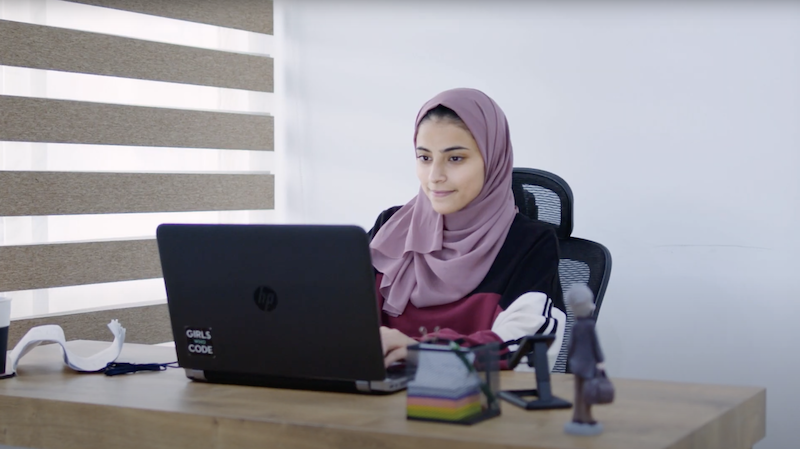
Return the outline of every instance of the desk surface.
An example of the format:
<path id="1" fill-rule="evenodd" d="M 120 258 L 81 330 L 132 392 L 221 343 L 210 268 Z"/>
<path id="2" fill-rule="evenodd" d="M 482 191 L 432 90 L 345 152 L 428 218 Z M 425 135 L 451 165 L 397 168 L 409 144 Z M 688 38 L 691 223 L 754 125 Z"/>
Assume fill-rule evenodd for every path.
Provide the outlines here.
<path id="1" fill-rule="evenodd" d="M 97 374 L 76 374 L 63 365 L 57 344 L 37 348 L 21 360 L 17 377 L 0 381 L 0 444 L 40 448 L 212 448 L 289 447 L 312 448 L 332 447 L 355 448 L 493 448 L 497 447 L 645 449 L 680 448 L 748 448 L 764 437 L 766 396 L 763 388 L 740 387 L 614 379 L 617 393 L 615 404 L 593 407 L 594 416 L 604 424 L 605 433 L 597 437 L 566 436 L 561 429 L 571 417 L 572 410 L 524 411 L 504 402 L 501 416 L 472 426 L 449 425 L 405 420 L 405 393 L 383 396 L 317 392 L 206 384 L 187 380 L 182 369 L 109 377 Z M 173 348 L 126 344 L 119 360 L 138 363 L 175 361 Z M 504 389 L 532 388 L 535 382 L 531 373 L 503 372 L 500 379 Z M 572 401 L 573 388 L 571 375 L 553 375 L 554 394 Z M 75 341 L 68 344 L 78 353 L 91 354 L 109 343 Z"/>

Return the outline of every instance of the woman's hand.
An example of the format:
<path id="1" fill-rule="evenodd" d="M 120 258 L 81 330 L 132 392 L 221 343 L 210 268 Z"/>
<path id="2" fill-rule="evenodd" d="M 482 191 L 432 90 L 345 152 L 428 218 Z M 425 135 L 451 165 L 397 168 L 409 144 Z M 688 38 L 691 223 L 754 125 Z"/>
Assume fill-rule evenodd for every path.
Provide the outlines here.
<path id="1" fill-rule="evenodd" d="M 407 346 L 415 344 L 418 342 L 399 331 L 381 325 L 380 330 L 385 366 L 387 367 L 393 363 L 405 359 L 407 356 Z"/>

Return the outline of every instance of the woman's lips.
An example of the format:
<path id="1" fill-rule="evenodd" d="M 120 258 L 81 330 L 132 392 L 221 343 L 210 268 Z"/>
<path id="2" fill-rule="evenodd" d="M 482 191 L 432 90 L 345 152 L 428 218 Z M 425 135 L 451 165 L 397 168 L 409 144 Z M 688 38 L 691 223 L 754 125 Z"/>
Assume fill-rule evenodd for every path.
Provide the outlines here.
<path id="1" fill-rule="evenodd" d="M 455 191 L 433 191 L 432 189 L 431 193 L 433 196 L 438 198 L 445 197 L 449 195 Z"/>

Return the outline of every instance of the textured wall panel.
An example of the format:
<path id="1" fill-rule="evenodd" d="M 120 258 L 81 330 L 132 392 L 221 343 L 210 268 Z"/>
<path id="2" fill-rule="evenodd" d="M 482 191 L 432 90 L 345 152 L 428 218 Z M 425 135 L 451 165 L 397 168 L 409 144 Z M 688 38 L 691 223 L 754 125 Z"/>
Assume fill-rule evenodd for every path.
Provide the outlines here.
<path id="1" fill-rule="evenodd" d="M 273 150 L 274 121 L 272 116 L 183 110 L 106 104 L 0 95 L 0 140 L 10 141 L 172 147 L 259 150 Z"/>
<path id="2" fill-rule="evenodd" d="M 162 276 L 157 246 L 155 239 L 76 243 L 46 244 L 19 246 L 0 246 L 0 292 L 22 290 L 133 280 L 158 278 Z"/>
<path id="3" fill-rule="evenodd" d="M 113 341 L 113 335 L 106 326 L 112 319 L 118 319 L 120 323 L 126 330 L 126 343 L 154 344 L 173 340 L 167 304 L 152 305 L 60 315 L 46 316 L 12 321 L 9 330 L 9 349 L 13 348 L 29 329 L 36 326 L 51 324 L 60 325 L 64 330 L 65 335 L 68 340 L 86 340 Z"/>
<path id="4" fill-rule="evenodd" d="M 0 20 L 0 65 L 103 75 L 268 92 L 273 92 L 273 62 L 271 58 L 195 48 L 58 28 Z"/>
<path id="5" fill-rule="evenodd" d="M 0 171 L 0 216 L 130 213 L 273 209 L 274 205 L 274 175 L 259 173 L 231 174 L 164 174 Z"/>
<path id="6" fill-rule="evenodd" d="M 153 15 L 196 22 L 266 34 L 273 34 L 273 2 L 269 0 L 66 0 L 74 2 Z"/>

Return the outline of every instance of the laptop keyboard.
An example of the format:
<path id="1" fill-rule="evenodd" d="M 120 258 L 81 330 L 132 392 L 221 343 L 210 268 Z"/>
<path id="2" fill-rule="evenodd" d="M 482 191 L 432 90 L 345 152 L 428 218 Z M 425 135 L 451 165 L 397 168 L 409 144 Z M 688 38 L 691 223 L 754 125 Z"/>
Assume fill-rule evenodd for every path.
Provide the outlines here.
<path id="1" fill-rule="evenodd" d="M 406 367 L 405 363 L 395 363 L 387 368 L 387 379 L 400 379 L 406 377 Z"/>

